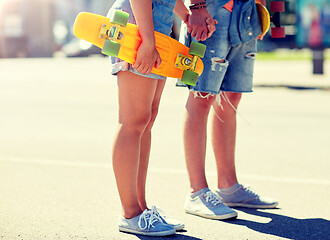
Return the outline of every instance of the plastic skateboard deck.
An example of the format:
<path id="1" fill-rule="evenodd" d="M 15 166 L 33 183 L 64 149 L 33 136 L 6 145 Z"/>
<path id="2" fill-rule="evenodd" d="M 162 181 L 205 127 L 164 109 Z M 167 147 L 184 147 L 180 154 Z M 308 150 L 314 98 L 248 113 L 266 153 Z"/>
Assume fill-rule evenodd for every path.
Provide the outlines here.
<path id="1" fill-rule="evenodd" d="M 259 3 L 257 3 L 256 6 L 257 6 L 257 10 L 260 24 L 261 24 L 262 30 L 262 35 L 266 34 L 268 31 L 270 27 L 270 15 L 266 7 Z"/>
<path id="2" fill-rule="evenodd" d="M 285 36 L 285 28 L 280 26 L 280 12 L 284 12 L 285 10 L 284 5 L 284 1 L 272 1 L 270 4 L 270 9 L 272 13 L 274 13 L 271 17 L 266 7 L 259 3 L 256 4 L 257 6 L 258 17 L 262 27 L 262 34 L 263 34 L 267 33 L 270 27 L 271 22 L 276 26 L 271 28 L 271 34 L 272 38 L 284 38 Z"/>
<path id="3" fill-rule="evenodd" d="M 104 46 L 106 41 L 110 38 L 113 31 L 118 31 L 118 38 L 111 40 L 120 43 L 120 48 L 117 57 L 129 63 L 134 64 L 137 54 L 138 47 L 141 43 L 141 38 L 136 25 L 128 23 L 126 26 L 119 26 L 111 22 L 110 18 L 86 12 L 81 12 L 76 18 L 73 30 L 76 37 L 87 41 L 102 49 Z M 203 70 L 203 63 L 200 57 L 190 55 L 189 53 L 190 49 L 178 41 L 170 37 L 158 32 L 155 32 L 156 47 L 160 55 L 162 62 L 157 70 L 154 66 L 151 72 L 163 76 L 175 78 L 181 78 L 183 74 L 184 70 L 190 70 L 200 75 Z"/>

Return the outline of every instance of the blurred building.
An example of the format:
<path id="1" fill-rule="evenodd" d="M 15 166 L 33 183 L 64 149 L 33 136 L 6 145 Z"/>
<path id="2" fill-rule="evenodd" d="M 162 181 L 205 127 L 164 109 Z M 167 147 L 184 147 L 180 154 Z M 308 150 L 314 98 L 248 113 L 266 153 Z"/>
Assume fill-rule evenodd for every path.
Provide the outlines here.
<path id="1" fill-rule="evenodd" d="M 81 11 L 88 11 L 104 15 L 106 14 L 113 1 L 103 0 L 0 0 L 0 57 L 4 58 L 15 57 L 51 57 L 56 50 L 63 44 L 69 41 L 73 38 L 72 33 L 72 25 L 77 14 Z"/>
<path id="2" fill-rule="evenodd" d="M 36 57 L 38 56 L 43 57 L 51 55 L 53 47 L 53 41 L 51 32 L 54 13 L 53 1 L 39 0 L 30 1 L 24 0 L 2 0 L 0 4 L 0 40 L 1 44 L 0 53 L 1 57 Z"/>

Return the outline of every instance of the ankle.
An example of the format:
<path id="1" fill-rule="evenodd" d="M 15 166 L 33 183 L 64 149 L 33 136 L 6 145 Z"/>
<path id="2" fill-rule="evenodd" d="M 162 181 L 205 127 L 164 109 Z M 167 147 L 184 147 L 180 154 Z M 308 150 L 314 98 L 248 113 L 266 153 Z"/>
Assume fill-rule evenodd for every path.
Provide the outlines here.
<path id="1" fill-rule="evenodd" d="M 140 204 L 140 207 L 142 211 L 147 210 L 145 209 L 149 210 L 149 209 L 146 204 Z"/>
<path id="2" fill-rule="evenodd" d="M 229 188 L 237 184 L 238 184 L 238 182 L 236 178 L 232 179 L 230 179 L 219 181 L 218 186 L 219 189 Z"/>
<path id="3" fill-rule="evenodd" d="M 191 193 L 191 197 L 194 198 L 202 193 L 206 193 L 206 192 L 210 191 L 208 187 L 204 188 L 203 188 L 197 191 L 195 191 Z"/>
<path id="4" fill-rule="evenodd" d="M 205 182 L 198 182 L 198 184 L 191 185 L 191 193 L 194 193 L 206 188 L 208 188 L 208 184 Z"/>
<path id="5" fill-rule="evenodd" d="M 134 209 L 126 210 L 128 209 L 124 210 L 123 208 L 123 212 L 122 214 L 124 218 L 129 219 L 139 216 L 143 211 L 140 209 Z"/>
<path id="6" fill-rule="evenodd" d="M 237 183 L 229 187 L 221 188 L 218 189 L 220 192 L 228 194 L 234 193 L 238 189 L 240 188 L 240 185 Z"/>

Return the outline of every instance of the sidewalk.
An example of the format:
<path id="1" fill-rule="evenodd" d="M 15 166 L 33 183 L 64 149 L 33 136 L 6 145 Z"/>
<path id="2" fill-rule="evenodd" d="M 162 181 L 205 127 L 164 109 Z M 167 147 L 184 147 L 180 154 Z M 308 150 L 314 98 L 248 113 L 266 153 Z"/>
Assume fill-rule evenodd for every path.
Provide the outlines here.
<path id="1" fill-rule="evenodd" d="M 272 61 L 266 60 L 260 61 L 256 60 L 254 78 L 254 87 L 285 87 L 301 89 L 317 89 L 330 90 L 330 62 L 325 60 L 324 65 L 324 75 L 317 75 L 313 74 L 313 65 L 312 61 L 296 60 L 298 61 Z"/>
<path id="2" fill-rule="evenodd" d="M 150 240 L 154 238 L 126 234 L 118 232 L 117 219 L 121 210 L 111 163 L 111 148 L 118 122 L 117 89 L 115 77 L 110 76 L 108 57 L 70 59 L 0 59 L 0 240 L 140 240 Z M 323 240 L 329 238 L 330 221 L 330 180 L 329 175 L 330 143 L 330 95 L 328 91 L 296 91 L 284 88 L 267 87 L 287 84 L 291 87 L 307 86 L 311 83 L 322 82 L 322 89 L 327 89 L 330 77 L 314 78 L 310 73 L 308 63 L 256 61 L 256 87 L 253 94 L 246 94 L 239 108 L 236 164 L 239 181 L 252 187 L 264 195 L 277 199 L 280 203 L 277 209 L 264 210 L 238 209 L 238 219 L 231 221 L 217 221 L 186 214 L 183 209 L 184 200 L 189 191 L 189 184 L 185 165 L 182 135 L 183 114 L 188 90 L 175 87 L 175 79 L 169 79 L 165 87 L 157 120 L 153 129 L 153 138 L 147 187 L 148 203 L 156 206 L 185 223 L 185 230 L 167 238 L 158 238 L 158 240 L 281 240 L 289 239 L 302 240 Z M 211 189 L 216 187 L 216 168 L 211 145 L 207 150 L 206 167 L 208 182 Z"/>

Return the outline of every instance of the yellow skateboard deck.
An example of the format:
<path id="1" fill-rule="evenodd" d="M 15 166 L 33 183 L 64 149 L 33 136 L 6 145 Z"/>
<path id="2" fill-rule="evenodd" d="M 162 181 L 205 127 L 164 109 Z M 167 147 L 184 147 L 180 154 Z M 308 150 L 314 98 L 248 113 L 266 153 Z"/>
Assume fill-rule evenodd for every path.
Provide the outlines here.
<path id="1" fill-rule="evenodd" d="M 261 24 L 262 30 L 262 35 L 265 35 L 268 31 L 270 27 L 270 15 L 266 7 L 259 3 L 256 3 L 258 15 L 260 24 Z"/>
<path id="2" fill-rule="evenodd" d="M 73 30 L 75 36 L 91 43 L 102 49 L 103 49 L 106 39 L 120 43 L 120 48 L 117 57 L 129 63 L 134 64 L 136 59 L 138 49 L 141 43 L 141 38 L 136 25 L 128 23 L 126 26 L 120 26 L 117 24 L 111 22 L 110 18 L 86 12 L 81 12 L 76 18 Z M 151 72 L 163 76 L 175 78 L 181 78 L 185 70 L 191 71 L 200 75 L 203 70 L 203 63 L 199 56 L 193 56 L 189 54 L 190 49 L 178 41 L 170 37 L 158 32 L 155 32 L 156 47 L 160 55 L 162 62 L 157 70 L 154 66 Z M 117 35 L 115 39 L 111 39 L 111 32 L 113 32 L 117 31 Z"/>

